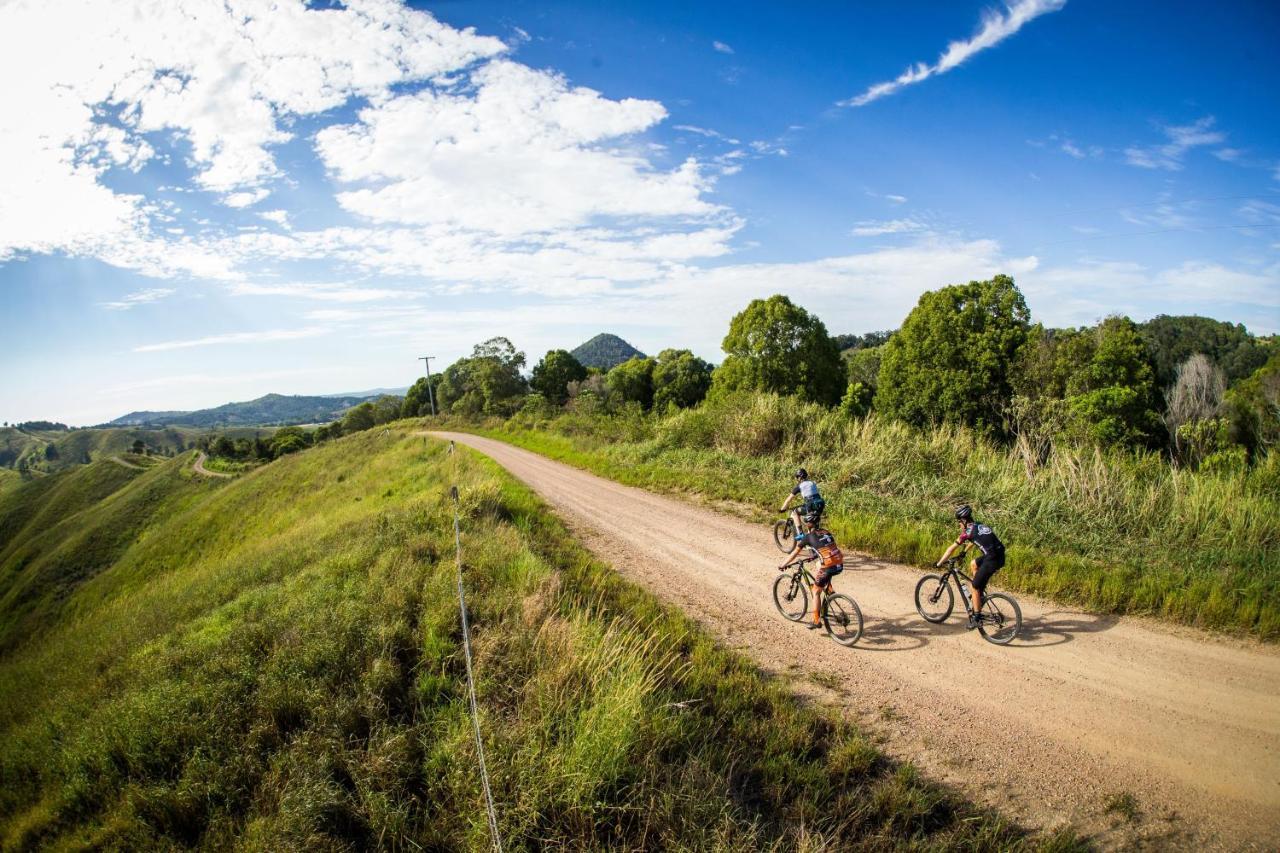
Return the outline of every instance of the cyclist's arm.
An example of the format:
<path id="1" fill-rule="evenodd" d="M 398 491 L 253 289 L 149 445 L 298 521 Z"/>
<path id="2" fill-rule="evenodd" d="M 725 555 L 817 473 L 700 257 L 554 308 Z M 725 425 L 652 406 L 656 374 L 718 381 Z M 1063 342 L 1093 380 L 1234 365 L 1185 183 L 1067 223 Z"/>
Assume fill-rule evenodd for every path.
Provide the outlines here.
<path id="1" fill-rule="evenodd" d="M 800 557 L 802 551 L 806 550 L 806 545 L 802 542 L 798 540 L 794 544 L 792 550 L 788 554 L 784 563 L 779 566 L 780 570 L 810 557 Z"/>
<path id="2" fill-rule="evenodd" d="M 781 512 L 785 512 L 789 506 L 795 493 L 790 493 L 787 497 L 779 511 Z"/>
<path id="3" fill-rule="evenodd" d="M 935 567 L 940 567 L 954 553 L 956 549 L 964 547 L 965 542 L 959 539 L 950 545 L 935 564 Z"/>

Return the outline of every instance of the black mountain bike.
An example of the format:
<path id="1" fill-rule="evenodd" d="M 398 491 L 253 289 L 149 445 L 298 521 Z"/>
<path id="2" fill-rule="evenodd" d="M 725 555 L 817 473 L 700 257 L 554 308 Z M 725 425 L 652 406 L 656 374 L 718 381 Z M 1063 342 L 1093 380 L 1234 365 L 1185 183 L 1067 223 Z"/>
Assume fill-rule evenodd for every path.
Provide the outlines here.
<path id="1" fill-rule="evenodd" d="M 973 616 L 971 597 L 965 583 L 972 585 L 972 579 L 963 570 L 966 552 L 962 551 L 949 559 L 942 574 L 927 574 L 918 581 L 915 591 L 915 603 L 917 611 L 928 623 L 943 623 L 951 614 L 954 606 L 954 595 L 949 582 L 954 579 L 967 615 Z M 986 640 L 997 645 L 1004 645 L 1012 641 L 1020 630 L 1022 619 L 1019 604 L 1011 597 L 1002 593 L 983 594 L 982 612 L 977 617 L 977 628 Z"/>
<path id="2" fill-rule="evenodd" d="M 790 553 L 795 544 L 796 531 L 795 524 L 790 509 L 784 518 L 776 522 L 773 527 L 773 534 L 775 543 L 780 550 L 785 553 Z"/>
<path id="3" fill-rule="evenodd" d="M 776 608 L 786 619 L 797 622 L 802 621 L 812 612 L 809 607 L 809 590 L 816 580 L 806 565 L 817 558 L 810 557 L 801 560 L 791 566 L 775 580 L 773 587 L 773 597 Z M 857 604 L 850 596 L 834 593 L 829 583 L 825 591 L 818 591 L 824 597 L 820 610 L 822 623 L 828 635 L 840 645 L 851 646 L 857 642 L 863 632 L 863 617 Z"/>

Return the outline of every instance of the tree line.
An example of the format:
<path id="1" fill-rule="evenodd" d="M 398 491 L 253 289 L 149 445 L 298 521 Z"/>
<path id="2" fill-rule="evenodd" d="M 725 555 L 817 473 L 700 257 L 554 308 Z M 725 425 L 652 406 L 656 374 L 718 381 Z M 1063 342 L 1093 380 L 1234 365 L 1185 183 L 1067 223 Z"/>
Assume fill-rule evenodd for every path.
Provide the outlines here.
<path id="1" fill-rule="evenodd" d="M 1280 438 L 1280 345 L 1275 338 L 1256 338 L 1241 326 L 1201 317 L 1160 316 L 1142 325 L 1117 314 L 1088 327 L 1057 329 L 1033 322 L 1024 298 L 1011 277 L 1002 275 L 925 292 L 897 330 L 832 337 L 821 319 L 782 295 L 754 300 L 733 318 L 722 344 L 725 359 L 716 367 L 684 349 L 666 349 L 656 357 L 635 357 L 606 371 L 585 367 L 564 349 L 549 350 L 525 377 L 526 356 L 504 337 L 491 338 L 432 378 L 439 412 L 507 417 L 521 410 L 548 413 L 564 409 L 589 413 L 633 410 L 662 412 L 695 406 L 705 398 L 745 391 L 770 392 L 840 409 L 851 417 L 882 416 L 922 427 L 945 423 L 964 424 L 1001 441 L 1021 442 L 1042 455 L 1057 441 L 1166 450 L 1177 463 L 1228 462 L 1254 458 Z M 407 417 L 430 413 L 426 377 L 419 379 L 404 397 L 401 414 Z"/>

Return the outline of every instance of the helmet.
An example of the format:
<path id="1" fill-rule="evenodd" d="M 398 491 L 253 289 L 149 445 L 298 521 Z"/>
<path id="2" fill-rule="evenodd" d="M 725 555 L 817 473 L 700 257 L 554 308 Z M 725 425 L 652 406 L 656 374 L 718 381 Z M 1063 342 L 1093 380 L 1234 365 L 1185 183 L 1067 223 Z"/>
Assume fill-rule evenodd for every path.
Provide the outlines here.
<path id="1" fill-rule="evenodd" d="M 796 479 L 808 479 L 808 472 L 803 468 L 799 468 L 794 475 Z"/>
<path id="2" fill-rule="evenodd" d="M 957 520 L 966 521 L 972 520 L 972 508 L 966 504 L 958 507 L 954 512 L 954 516 Z"/>
<path id="3" fill-rule="evenodd" d="M 805 523 L 811 527 L 815 525 L 819 522 L 821 514 L 819 510 L 812 510 L 804 514 L 803 519 Z"/>

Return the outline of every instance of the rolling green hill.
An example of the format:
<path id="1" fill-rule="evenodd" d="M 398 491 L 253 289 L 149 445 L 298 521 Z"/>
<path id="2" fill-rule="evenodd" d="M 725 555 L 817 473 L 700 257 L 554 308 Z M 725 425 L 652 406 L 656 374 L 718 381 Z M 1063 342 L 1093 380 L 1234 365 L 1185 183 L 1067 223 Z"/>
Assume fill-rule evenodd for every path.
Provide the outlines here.
<path id="1" fill-rule="evenodd" d="M 288 456 L 233 480 L 196 479 L 186 455 L 138 472 L 106 461 L 58 473 L 3 492 L 0 517 L 0 847 L 29 848 L 481 849 L 488 841 L 468 713 L 454 586 L 451 482 L 461 485 L 465 556 L 485 745 L 507 849 L 966 849 L 1071 848 L 1070 834 L 1039 840 L 923 781 L 910 767 L 896 765 L 835 714 L 804 705 L 683 619 L 591 559 L 528 491 L 482 457 L 442 449 L 404 432 L 365 431 Z"/>
<path id="2" fill-rule="evenodd" d="M 601 333 L 572 350 L 571 353 L 583 366 L 599 368 L 606 371 L 619 364 L 637 356 L 644 357 L 643 353 L 618 336 L 606 333 Z"/>
<path id="3" fill-rule="evenodd" d="M 93 461 L 130 453 L 136 441 L 141 440 L 149 452 L 164 455 L 180 453 L 193 446 L 198 438 L 209 432 L 203 429 L 182 427 L 154 428 L 91 428 L 68 430 L 38 431 L 6 427 L 0 429 L 0 470 L 15 470 L 22 467 L 41 473 L 50 473 L 78 466 Z M 231 439 L 272 435 L 274 428 L 243 428 L 218 429 L 218 435 L 226 435 Z"/>
<path id="4" fill-rule="evenodd" d="M 252 401 L 229 403 L 213 408 L 187 412 L 166 411 L 162 412 L 144 411 L 132 412 L 110 422 L 107 426 L 157 425 L 208 428 L 232 426 L 287 425 L 310 423 L 324 423 L 340 417 L 345 410 L 369 398 L 364 397 L 294 396 L 268 394 Z"/>

